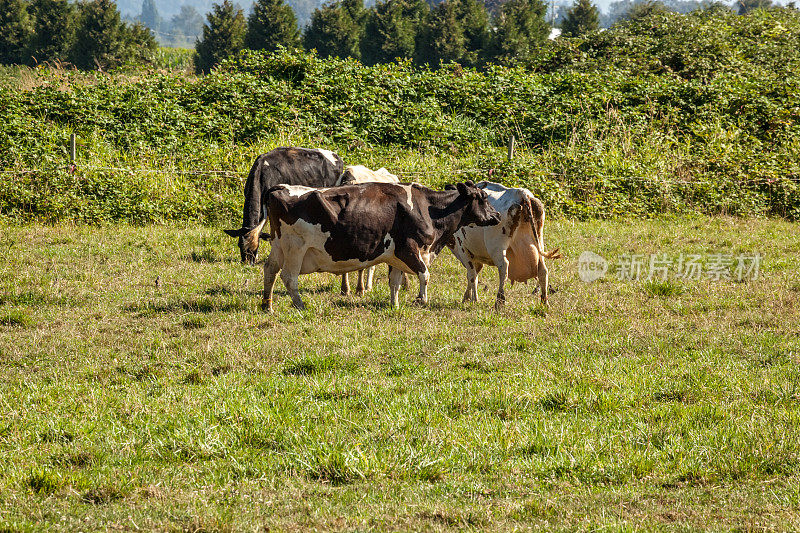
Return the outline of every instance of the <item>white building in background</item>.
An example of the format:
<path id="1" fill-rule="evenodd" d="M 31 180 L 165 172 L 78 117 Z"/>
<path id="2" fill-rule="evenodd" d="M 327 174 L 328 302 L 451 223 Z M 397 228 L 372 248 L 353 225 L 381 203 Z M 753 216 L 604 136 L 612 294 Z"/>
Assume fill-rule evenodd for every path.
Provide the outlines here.
<path id="1" fill-rule="evenodd" d="M 549 40 L 553 40 L 557 37 L 563 32 L 560 28 L 551 28 L 551 31 L 548 38 Z"/>

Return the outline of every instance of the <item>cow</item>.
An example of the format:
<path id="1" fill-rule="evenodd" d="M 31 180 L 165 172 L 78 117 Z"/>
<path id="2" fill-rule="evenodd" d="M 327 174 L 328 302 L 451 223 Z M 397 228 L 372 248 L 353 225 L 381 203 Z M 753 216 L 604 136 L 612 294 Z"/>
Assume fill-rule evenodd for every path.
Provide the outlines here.
<path id="1" fill-rule="evenodd" d="M 382 167 L 376 171 L 374 171 L 363 165 L 347 166 L 344 171 L 335 184 L 336 186 L 357 184 L 364 183 L 399 183 L 399 178 L 395 175 L 390 173 L 386 168 Z M 356 295 L 361 295 L 372 288 L 375 266 L 358 271 L 358 278 L 356 290 Z M 348 274 L 343 274 L 343 286 L 347 285 L 349 290 L 349 285 Z M 407 279 L 404 273 L 403 278 L 404 285 L 407 285 Z M 347 294 L 343 289 L 342 293 Z"/>
<path id="2" fill-rule="evenodd" d="M 541 292 L 542 305 L 548 306 L 548 271 L 543 258 L 561 258 L 558 248 L 549 252 L 544 252 L 543 228 L 545 215 L 543 203 L 525 188 L 508 188 L 495 182 L 483 181 L 476 184 L 478 188 L 486 192 L 490 203 L 501 215 L 501 224 L 489 227 L 463 227 L 455 233 L 448 246 L 467 270 L 467 287 L 462 301 L 477 301 L 477 275 L 485 264 L 497 266 L 499 274 L 499 286 L 494 307 L 499 310 L 505 302 L 504 284 L 508 278 L 513 282 L 523 282 L 537 277 Z"/>
<path id="3" fill-rule="evenodd" d="M 454 190 L 435 191 L 417 184 L 366 183 L 312 191 L 285 186 L 277 186 L 268 192 L 268 210 L 272 241 L 271 252 L 264 265 L 264 287 L 262 311 L 273 312 L 272 298 L 274 284 L 279 271 L 295 308 L 305 309 L 298 291 L 298 276 L 302 274 L 322 271 L 340 274 L 385 262 L 391 267 L 389 277 L 392 307 L 399 307 L 398 294 L 403 272 L 416 274 L 420 282 L 419 303 L 426 304 L 430 263 L 459 228 L 472 224 L 487 226 L 500 223 L 500 214 L 489 205 L 487 193 L 468 182 L 458 184 Z"/>
<path id="4" fill-rule="evenodd" d="M 344 167 L 343 160 L 336 154 L 328 150 L 293 147 L 279 147 L 257 157 L 252 166 L 245 185 L 245 197 L 242 227 L 237 230 L 225 230 L 226 234 L 237 238 L 242 262 L 252 264 L 256 263 L 261 231 L 267 220 L 267 211 L 266 194 L 269 189 L 280 184 L 297 185 L 312 187 L 332 187 L 343 173 Z"/>

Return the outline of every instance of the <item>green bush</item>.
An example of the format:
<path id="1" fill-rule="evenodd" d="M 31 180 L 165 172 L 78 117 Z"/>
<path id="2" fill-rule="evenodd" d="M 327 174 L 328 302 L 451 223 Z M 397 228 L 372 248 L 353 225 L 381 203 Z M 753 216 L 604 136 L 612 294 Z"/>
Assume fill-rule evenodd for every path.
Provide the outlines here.
<path id="1" fill-rule="evenodd" d="M 490 66 L 480 71 L 453 64 L 436 70 L 414 68 L 408 60 L 368 67 L 352 59 L 323 59 L 305 52 L 283 50 L 275 54 L 244 51 L 199 79 L 177 73 L 79 75 L 41 69 L 35 84 L 25 90 L 0 88 L 0 106 L 6 115 L 0 126 L 0 165 L 6 170 L 46 169 L 36 173 L 5 173 L 0 185 L 0 215 L 20 220 L 132 221 L 197 220 L 209 223 L 233 219 L 240 206 L 242 185 L 238 177 L 186 172 L 207 169 L 246 171 L 256 153 L 249 147 L 275 138 L 306 139 L 333 149 L 410 149 L 468 156 L 493 173 L 475 172 L 470 177 L 495 179 L 531 188 L 545 201 L 550 212 L 579 217 L 644 216 L 666 212 L 693 212 L 800 217 L 800 103 L 800 13 L 790 9 L 774 9 L 740 17 L 724 11 L 702 11 L 686 15 L 657 12 L 584 37 L 551 41 L 528 66 Z M 66 173 L 66 138 L 76 132 L 96 167 L 139 168 L 144 160 L 154 167 L 175 170 L 165 175 L 97 169 L 81 164 L 76 175 Z M 522 143 L 521 157 L 508 164 L 499 155 L 512 133 Z M 426 182 L 438 185 L 453 178 L 433 175 Z"/>

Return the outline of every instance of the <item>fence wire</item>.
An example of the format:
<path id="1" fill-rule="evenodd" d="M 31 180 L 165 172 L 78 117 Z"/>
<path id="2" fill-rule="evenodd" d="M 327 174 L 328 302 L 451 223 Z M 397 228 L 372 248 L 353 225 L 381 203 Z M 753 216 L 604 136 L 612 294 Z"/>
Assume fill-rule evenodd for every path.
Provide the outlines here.
<path id="1" fill-rule="evenodd" d="M 131 174 L 188 175 L 199 176 L 216 175 L 221 176 L 239 176 L 241 181 L 250 171 L 208 169 L 198 170 L 160 169 L 82 165 L 74 168 L 74 172 L 123 172 Z M 608 181 L 643 182 L 672 185 L 695 185 L 718 184 L 718 181 L 706 179 L 671 179 L 666 177 L 652 176 L 594 176 L 574 181 L 589 182 L 604 182 Z M 399 176 L 412 179 L 417 177 L 440 176 L 455 174 L 483 174 L 490 179 L 498 172 L 498 168 L 468 168 L 464 169 L 400 171 L 394 173 Z M 753 177 L 734 182 L 740 184 L 771 184 L 787 182 L 800 183 L 800 176 L 787 176 L 780 178 Z M 13 175 L 33 174 L 67 170 L 70 167 L 53 167 L 36 169 L 0 169 L 0 174 Z M 530 175 L 537 176 L 566 177 L 570 174 L 563 172 L 538 172 L 532 171 Z"/>

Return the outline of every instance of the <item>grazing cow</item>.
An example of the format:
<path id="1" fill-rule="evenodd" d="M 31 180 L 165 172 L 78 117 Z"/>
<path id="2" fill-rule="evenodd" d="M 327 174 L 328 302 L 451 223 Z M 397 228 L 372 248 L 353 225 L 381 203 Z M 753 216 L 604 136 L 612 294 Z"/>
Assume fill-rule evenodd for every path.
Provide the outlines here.
<path id="1" fill-rule="evenodd" d="M 430 263 L 460 227 L 472 224 L 486 226 L 499 223 L 500 215 L 492 208 L 484 191 L 467 182 L 458 184 L 455 190 L 435 191 L 419 185 L 371 183 L 311 191 L 285 186 L 275 187 L 268 192 L 268 210 L 272 241 L 271 252 L 264 265 L 264 289 L 262 309 L 271 313 L 273 288 L 278 271 L 295 307 L 302 310 L 304 306 L 298 291 L 298 275 L 321 271 L 339 274 L 368 267 L 380 263 L 388 263 L 390 267 L 391 306 L 398 307 L 398 293 L 403 272 L 416 274 L 420 280 L 419 303 L 427 303 L 427 287 Z"/>
<path id="2" fill-rule="evenodd" d="M 281 184 L 300 185 L 311 187 L 332 187 L 342 174 L 344 167 L 342 159 L 336 154 L 328 150 L 293 147 L 279 147 L 257 157 L 251 168 L 245 187 L 245 197 L 242 227 L 237 230 L 224 230 L 227 234 L 238 239 L 242 262 L 254 264 L 257 258 L 260 237 L 262 229 L 267 220 L 267 211 L 266 194 L 270 188 Z"/>
<path id="3" fill-rule="evenodd" d="M 374 171 L 363 165 L 347 166 L 344 171 L 337 181 L 336 186 L 357 184 L 364 183 L 399 183 L 398 177 L 382 167 L 376 171 Z M 358 278 L 356 290 L 356 295 L 360 295 L 372 289 L 375 266 L 358 271 Z M 343 286 L 347 285 L 349 290 L 349 285 L 348 274 L 343 274 Z M 407 285 L 407 279 L 403 273 L 404 285 Z M 347 294 L 343 289 L 342 293 Z"/>
<path id="4" fill-rule="evenodd" d="M 507 279 L 520 282 L 533 278 L 538 278 L 543 305 L 547 305 L 548 289 L 548 272 L 543 258 L 561 258 L 558 249 L 544 253 L 543 227 L 545 215 L 543 203 L 525 188 L 509 188 L 493 182 L 483 181 L 475 185 L 487 193 L 490 203 L 501 215 L 501 223 L 495 226 L 478 228 L 474 227 L 464 227 L 457 231 L 448 245 L 467 270 L 468 285 L 462 301 L 477 301 L 477 276 L 484 264 L 496 266 L 499 272 L 499 285 L 495 305 L 496 309 L 502 307 L 505 301 L 504 285 Z"/>

